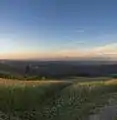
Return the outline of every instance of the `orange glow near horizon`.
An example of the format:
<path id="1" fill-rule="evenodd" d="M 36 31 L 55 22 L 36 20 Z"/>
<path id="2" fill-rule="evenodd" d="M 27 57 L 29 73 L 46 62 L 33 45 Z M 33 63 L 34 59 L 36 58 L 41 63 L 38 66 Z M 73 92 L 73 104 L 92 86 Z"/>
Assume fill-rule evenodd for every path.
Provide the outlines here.
<path id="1" fill-rule="evenodd" d="M 68 59 L 73 58 L 83 58 L 100 57 L 104 57 L 117 58 L 117 43 L 115 43 L 107 45 L 94 48 L 86 50 L 70 49 L 59 50 L 51 51 L 41 51 L 27 50 L 23 49 L 18 51 L 9 51 L 9 49 L 5 51 L 0 51 L 0 58 L 3 59 L 59 59 L 70 58 Z"/>

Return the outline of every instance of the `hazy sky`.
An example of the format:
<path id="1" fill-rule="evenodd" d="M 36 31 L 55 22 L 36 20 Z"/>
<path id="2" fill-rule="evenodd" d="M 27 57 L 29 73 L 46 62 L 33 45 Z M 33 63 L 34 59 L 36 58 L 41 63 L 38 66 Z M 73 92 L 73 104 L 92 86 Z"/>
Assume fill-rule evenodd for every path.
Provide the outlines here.
<path id="1" fill-rule="evenodd" d="M 50 58 L 69 57 L 90 56 L 96 55 L 101 53 L 104 54 L 110 54 L 115 56 L 117 52 L 117 0 L 0 0 L 0 58 Z"/>

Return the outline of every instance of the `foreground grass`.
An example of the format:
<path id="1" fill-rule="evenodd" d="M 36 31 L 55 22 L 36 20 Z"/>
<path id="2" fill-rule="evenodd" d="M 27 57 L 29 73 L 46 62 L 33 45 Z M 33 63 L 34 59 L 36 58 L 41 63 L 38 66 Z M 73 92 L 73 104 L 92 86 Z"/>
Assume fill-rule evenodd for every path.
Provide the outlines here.
<path id="1" fill-rule="evenodd" d="M 3 80 L 3 78 L 0 82 L 0 111 L 6 114 L 7 114 L 11 115 L 15 113 L 17 114 L 16 116 L 23 116 L 23 113 L 32 111 L 36 111 L 40 109 L 41 105 L 42 107 L 44 102 L 45 103 L 47 99 L 51 98 L 53 96 L 59 92 L 62 89 L 71 83 L 55 81 L 40 81 L 42 82 L 35 81 L 37 82 L 31 81 L 21 81 L 7 80 Z"/>
<path id="2" fill-rule="evenodd" d="M 11 117 L 15 116 L 15 120 L 21 119 L 19 120 L 82 120 L 86 119 L 87 120 L 87 116 L 93 112 L 95 112 L 96 108 L 97 108 L 104 105 L 104 104 L 108 104 L 108 99 L 112 98 L 114 93 L 115 96 L 117 92 L 117 80 L 112 80 L 106 81 L 102 79 L 102 80 L 94 82 L 83 82 L 77 82 L 75 81 L 74 83 L 63 81 L 64 82 L 54 81 L 45 81 L 37 82 L 28 81 L 30 82 L 24 81 L 7 81 L 9 80 L 4 81 L 4 80 L 0 82 L 0 111 L 6 115 Z M 114 98 L 117 99 L 117 97 Z"/>

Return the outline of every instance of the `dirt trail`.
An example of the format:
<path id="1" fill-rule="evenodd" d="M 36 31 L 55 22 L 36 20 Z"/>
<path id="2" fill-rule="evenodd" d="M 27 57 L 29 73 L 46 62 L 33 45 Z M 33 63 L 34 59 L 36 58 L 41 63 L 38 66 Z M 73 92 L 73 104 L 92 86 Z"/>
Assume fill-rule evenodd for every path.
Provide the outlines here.
<path id="1" fill-rule="evenodd" d="M 98 114 L 91 115 L 89 116 L 89 120 L 115 120 L 113 119 L 117 118 L 117 105 L 112 105 L 114 106 L 106 106 L 103 108 L 101 110 Z"/>

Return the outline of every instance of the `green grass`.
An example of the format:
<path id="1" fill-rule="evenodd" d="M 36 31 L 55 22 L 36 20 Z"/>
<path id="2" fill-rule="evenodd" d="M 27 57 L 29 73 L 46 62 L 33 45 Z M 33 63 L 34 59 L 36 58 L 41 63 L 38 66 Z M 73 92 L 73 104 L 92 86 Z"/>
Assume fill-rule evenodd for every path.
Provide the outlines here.
<path id="1" fill-rule="evenodd" d="M 56 94 L 62 89 L 66 86 L 70 84 L 68 83 L 60 83 L 56 82 L 48 83 L 50 82 L 42 83 L 44 82 L 37 84 L 39 83 L 29 83 L 27 82 L 24 84 L 18 82 L 18 85 L 16 81 L 15 85 L 13 81 L 9 81 L 13 83 L 12 84 L 8 84 L 8 86 L 6 82 L 6 84 L 1 83 L 0 88 L 0 111 L 1 111 L 6 114 L 9 114 L 18 113 L 17 115 L 17 117 L 19 113 L 20 113 L 22 117 L 24 112 L 25 113 L 26 111 L 30 112 L 34 111 L 38 111 L 40 108 L 46 101 L 47 100 Z"/>
<path id="2" fill-rule="evenodd" d="M 76 84 L 76 83 L 62 90 L 60 96 L 55 99 L 53 104 L 52 101 L 50 106 L 50 104 L 44 108 L 42 114 L 41 112 L 42 118 L 39 119 L 54 120 L 74 120 L 80 120 L 87 119 L 87 117 L 90 113 L 94 112 L 97 108 L 103 105 L 108 103 L 108 99 L 112 97 L 111 93 L 116 93 L 117 91 L 117 84 L 108 84 L 108 82 L 103 82 L 104 81 L 100 82 L 95 82 Z"/>
<path id="3" fill-rule="evenodd" d="M 108 81 L 102 78 L 98 80 L 97 78 L 90 78 L 93 79 L 86 82 L 88 78 L 84 78 L 83 82 L 78 81 L 74 81 L 74 83 L 64 82 L 58 83 L 60 82 L 53 83 L 45 82 L 47 83 L 37 84 L 31 83 L 29 86 L 28 83 L 24 84 L 13 84 L 7 85 L 1 84 L 0 87 L 0 111 L 7 115 L 15 116 L 16 118 L 20 118 L 20 120 L 87 120 L 87 116 L 92 113 L 105 104 L 108 104 L 108 99 L 112 98 L 114 94 L 115 96 L 117 92 L 117 82 L 116 80 Z M 115 98 L 116 100 L 117 98 L 117 97 L 114 96 Z"/>

